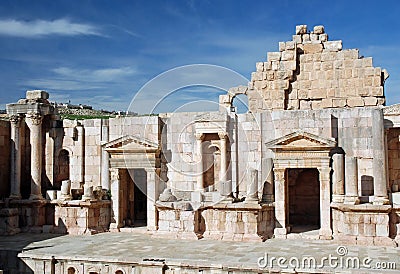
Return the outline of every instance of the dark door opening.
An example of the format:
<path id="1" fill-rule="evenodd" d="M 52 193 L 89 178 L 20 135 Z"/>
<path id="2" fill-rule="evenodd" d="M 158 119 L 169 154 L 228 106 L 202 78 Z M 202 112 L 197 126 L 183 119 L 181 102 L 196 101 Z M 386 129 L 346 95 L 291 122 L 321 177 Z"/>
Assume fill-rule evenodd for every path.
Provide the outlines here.
<path id="1" fill-rule="evenodd" d="M 121 185 L 121 196 L 123 207 L 123 221 L 125 227 L 138 227 L 147 225 L 147 172 L 143 169 L 131 169 L 121 173 L 121 182 L 123 182 Z"/>
<path id="2" fill-rule="evenodd" d="M 134 194 L 133 201 L 133 224 L 135 227 L 142 226 L 147 226 L 147 172 L 143 169 L 133 169 L 133 184 L 134 188 L 133 190 Z"/>
<path id="3" fill-rule="evenodd" d="M 297 233 L 302 232 L 319 229 L 320 227 L 320 192 L 319 171 L 315 168 L 299 168 L 295 169 L 288 169 L 287 176 L 289 199 L 289 225 L 291 228 L 291 232 Z"/>

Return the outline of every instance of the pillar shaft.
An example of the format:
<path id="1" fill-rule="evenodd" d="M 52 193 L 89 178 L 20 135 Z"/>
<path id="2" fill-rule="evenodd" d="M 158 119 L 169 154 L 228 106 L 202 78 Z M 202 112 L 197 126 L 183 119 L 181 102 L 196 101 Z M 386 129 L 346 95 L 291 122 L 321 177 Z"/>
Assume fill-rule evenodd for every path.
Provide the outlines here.
<path id="1" fill-rule="evenodd" d="M 41 135 L 42 129 L 42 121 L 43 117 L 38 113 L 28 113 L 26 117 L 26 121 L 29 127 L 30 131 L 31 156 L 31 192 L 30 199 L 43 199 L 41 191 L 41 186 L 42 164 L 42 133 Z"/>
<path id="2" fill-rule="evenodd" d="M 103 189 L 105 189 L 109 190 L 110 188 L 110 182 L 109 163 L 109 154 L 103 147 L 102 149 L 102 155 L 101 159 L 102 163 L 101 172 L 101 184 Z M 102 142 L 105 143 L 109 141 L 109 129 L 107 124 L 103 124 L 105 125 L 102 125 Z M 104 121 L 103 119 L 102 124 Z"/>
<path id="3" fill-rule="evenodd" d="M 330 168 L 328 167 L 326 168 L 318 168 L 320 179 L 320 215 L 321 225 L 320 229 L 319 234 L 320 239 L 332 239 L 331 219 L 330 196 L 331 191 L 330 186 Z"/>
<path id="4" fill-rule="evenodd" d="M 250 168 L 249 171 L 249 178 L 248 182 L 249 184 L 247 187 L 247 193 L 246 202 L 253 201 L 258 201 L 258 170 Z"/>
<path id="5" fill-rule="evenodd" d="M 224 133 L 219 133 L 220 141 L 220 157 L 221 161 L 220 172 L 220 181 L 225 182 L 226 182 L 227 178 L 226 173 L 227 175 L 227 135 Z"/>
<path id="6" fill-rule="evenodd" d="M 156 208 L 154 203 L 158 200 L 160 193 L 160 176 L 161 168 L 146 168 L 147 180 L 147 187 L 146 192 L 147 200 L 147 230 L 152 231 L 156 231 L 158 228 L 158 216 Z"/>
<path id="7" fill-rule="evenodd" d="M 226 133 L 225 132 L 221 132 L 219 133 L 218 133 L 220 140 L 220 162 L 221 160 L 220 169 L 220 181 L 219 183 L 220 193 L 224 196 L 232 197 L 232 182 L 227 180 L 228 161 L 227 156 L 227 147 L 228 137 Z"/>
<path id="8" fill-rule="evenodd" d="M 385 142 L 384 123 L 384 119 L 382 109 L 378 109 L 374 111 L 372 118 L 372 133 L 374 137 L 372 142 L 373 156 L 373 166 L 374 188 L 374 204 L 389 204 L 387 189 L 386 157 Z"/>
<path id="9" fill-rule="evenodd" d="M 264 167 L 266 174 L 266 176 L 264 184 L 258 189 L 261 189 L 262 193 L 262 199 L 264 202 L 271 203 L 274 201 L 274 186 L 273 181 L 274 183 L 273 168 L 273 159 L 271 158 L 266 158 L 262 160 L 265 167 Z"/>
<path id="10" fill-rule="evenodd" d="M 358 171 L 357 158 L 353 157 L 350 157 L 346 156 L 345 159 L 346 172 L 345 173 L 345 197 L 344 202 L 347 204 L 359 204 L 358 189 Z"/>
<path id="11" fill-rule="evenodd" d="M 196 140 L 196 145 L 197 153 L 196 151 L 197 157 L 197 167 L 196 186 L 196 190 L 199 191 L 203 192 L 204 191 L 203 174 L 204 173 L 203 166 L 203 154 L 202 143 L 204 138 L 204 134 L 195 134 Z"/>
<path id="12" fill-rule="evenodd" d="M 333 171 L 332 178 L 333 190 L 332 188 L 333 194 L 333 202 L 339 203 L 343 203 L 344 199 L 345 189 L 345 174 L 344 159 L 344 155 L 342 154 L 335 154 L 332 156 L 333 162 Z"/>
<path id="13" fill-rule="evenodd" d="M 274 168 L 274 172 L 275 194 L 275 217 L 276 221 L 275 225 L 274 234 L 277 238 L 281 235 L 287 235 L 287 220 L 286 211 L 288 199 L 287 198 L 287 185 L 285 181 L 285 168 Z"/>
<path id="14" fill-rule="evenodd" d="M 21 197 L 20 187 L 21 181 L 21 136 L 20 132 L 21 122 L 21 116 L 17 115 L 10 116 L 11 128 L 11 139 L 12 143 L 11 148 L 11 161 L 10 166 L 11 164 L 10 193 L 10 198 L 20 199 Z"/>

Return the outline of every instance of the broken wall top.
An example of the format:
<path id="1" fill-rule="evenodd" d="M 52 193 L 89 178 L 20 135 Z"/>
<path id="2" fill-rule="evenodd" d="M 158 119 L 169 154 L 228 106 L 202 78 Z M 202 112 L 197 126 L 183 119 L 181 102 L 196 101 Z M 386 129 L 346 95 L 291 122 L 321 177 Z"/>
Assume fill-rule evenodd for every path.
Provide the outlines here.
<path id="1" fill-rule="evenodd" d="M 291 41 L 279 42 L 279 52 L 267 52 L 267 61 L 256 63 L 256 72 L 252 73 L 250 82 L 246 92 L 249 100 L 249 110 L 253 112 L 278 109 L 283 110 L 310 109 L 352 107 L 375 106 L 384 105 L 385 101 L 384 92 L 384 82 L 388 76 L 387 71 L 373 66 L 371 57 L 363 57 L 359 55 L 358 49 L 342 49 L 342 40 L 329 41 L 323 26 L 316 26 L 310 33 L 305 25 L 296 26 L 296 32 Z"/>

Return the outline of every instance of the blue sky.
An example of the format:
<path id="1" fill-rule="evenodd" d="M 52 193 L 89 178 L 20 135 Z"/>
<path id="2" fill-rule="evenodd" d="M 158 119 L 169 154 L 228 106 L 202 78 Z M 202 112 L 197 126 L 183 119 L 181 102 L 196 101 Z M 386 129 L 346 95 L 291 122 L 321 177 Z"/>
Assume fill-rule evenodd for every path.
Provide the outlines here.
<path id="1" fill-rule="evenodd" d="M 278 41 L 290 41 L 297 24 L 306 24 L 311 28 L 315 25 L 323 24 L 331 40 L 342 39 L 344 48 L 359 48 L 361 55 L 374 57 L 374 65 L 387 69 L 391 75 L 386 84 L 386 95 L 388 104 L 400 103 L 400 25 L 399 21 L 400 5 L 397 1 L 244 1 L 195 1 L 114 1 L 88 0 L 72 1 L 35 1 L 1 0 L 0 5 L 0 96 L 0 108 L 23 97 L 27 89 L 43 89 L 50 92 L 50 99 L 54 101 L 90 104 L 99 109 L 126 110 L 135 94 L 149 81 L 166 71 L 182 66 L 194 64 L 209 64 L 230 69 L 243 76 L 228 80 L 216 88 L 196 86 L 179 89 L 171 95 L 158 107 L 157 111 L 175 111 L 191 101 L 217 101 L 218 95 L 231 84 L 246 84 L 246 80 L 255 69 L 255 62 L 265 60 L 267 51 L 278 51 Z M 187 76 L 193 77 L 193 84 L 203 84 L 207 77 L 214 77 L 219 73 L 207 69 L 208 76 L 199 80 L 199 72 Z M 143 91 L 142 98 L 151 99 L 163 83 Z M 210 103 L 186 108 L 198 110 Z M 142 112 L 140 106 L 146 104 L 145 100 L 137 105 L 137 111 Z"/>

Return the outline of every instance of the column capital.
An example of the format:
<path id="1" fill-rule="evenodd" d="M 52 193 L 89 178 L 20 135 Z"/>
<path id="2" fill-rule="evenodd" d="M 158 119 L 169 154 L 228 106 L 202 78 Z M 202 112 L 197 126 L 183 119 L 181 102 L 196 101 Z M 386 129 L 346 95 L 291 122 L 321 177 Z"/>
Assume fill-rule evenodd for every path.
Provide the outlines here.
<path id="1" fill-rule="evenodd" d="M 33 125 L 40 125 L 43 119 L 43 117 L 40 113 L 34 112 L 28 112 L 26 116 L 27 120 L 28 118 L 27 122 L 31 123 Z"/>
<path id="2" fill-rule="evenodd" d="M 220 139 L 227 139 L 228 138 L 228 134 L 225 132 L 218 132 L 218 135 Z"/>
<path id="3" fill-rule="evenodd" d="M 22 115 L 11 115 L 10 118 L 11 125 L 15 127 L 20 127 L 22 119 Z"/>
<path id="4" fill-rule="evenodd" d="M 196 140 L 203 140 L 205 136 L 205 134 L 203 133 L 195 133 L 195 136 Z"/>
<path id="5" fill-rule="evenodd" d="M 274 173 L 274 177 L 275 181 L 283 181 L 285 176 L 285 168 L 275 168 L 273 169 Z"/>

